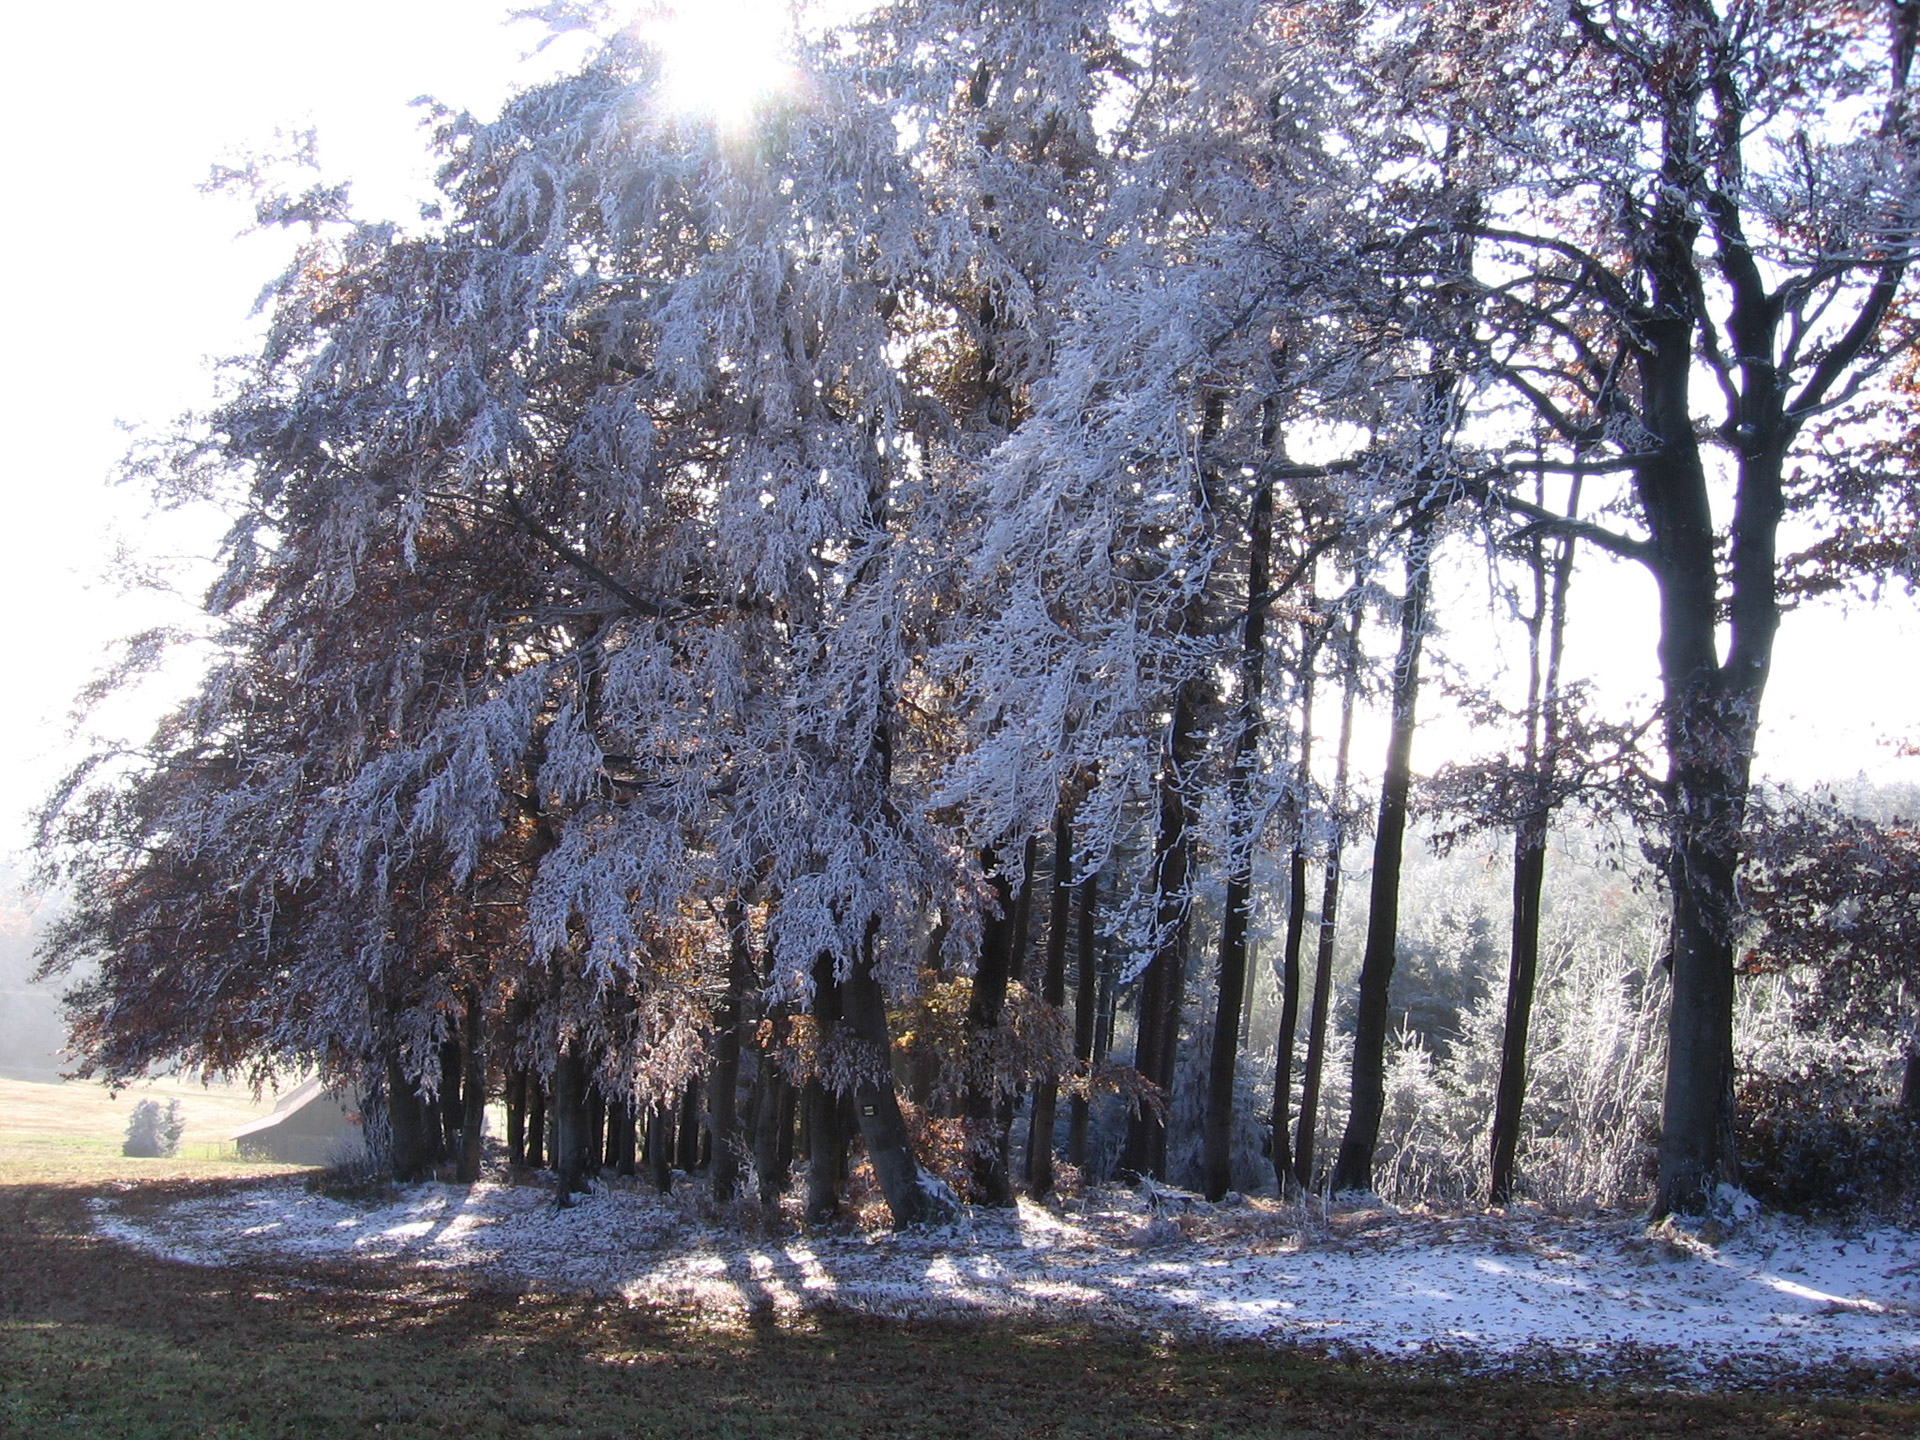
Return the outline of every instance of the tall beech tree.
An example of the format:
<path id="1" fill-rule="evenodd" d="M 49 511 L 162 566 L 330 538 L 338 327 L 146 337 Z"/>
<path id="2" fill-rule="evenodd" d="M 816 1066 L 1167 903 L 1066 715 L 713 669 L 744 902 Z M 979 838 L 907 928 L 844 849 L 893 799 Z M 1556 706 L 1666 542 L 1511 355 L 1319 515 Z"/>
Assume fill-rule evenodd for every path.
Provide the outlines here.
<path id="1" fill-rule="evenodd" d="M 1492 420 L 1513 406 L 1558 440 L 1555 472 L 1622 477 L 1625 529 L 1545 515 L 1493 472 L 1489 503 L 1644 567 L 1659 594 L 1657 650 L 1665 747 L 1666 879 L 1672 893 L 1672 997 L 1656 1212 L 1703 1209 L 1736 1175 L 1732 1145 L 1735 886 L 1751 763 L 1781 612 L 1782 524 L 1819 525 L 1833 443 L 1911 336 L 1901 305 L 1920 215 L 1920 144 L 1910 112 L 1911 14 L 1810 0 L 1768 5 L 1746 0 L 1633 0 L 1629 3 L 1507 6 L 1489 25 L 1448 9 L 1409 7 L 1375 29 L 1383 45 L 1353 55 L 1413 145 L 1467 119 L 1477 140 L 1473 171 L 1460 177 L 1484 202 L 1475 219 L 1444 212 L 1409 228 L 1399 254 L 1411 258 L 1430 236 L 1471 236 L 1477 252 L 1472 280 L 1436 270 L 1433 282 L 1472 319 L 1460 328 Z M 1531 203 L 1548 189 L 1564 203 Z"/>

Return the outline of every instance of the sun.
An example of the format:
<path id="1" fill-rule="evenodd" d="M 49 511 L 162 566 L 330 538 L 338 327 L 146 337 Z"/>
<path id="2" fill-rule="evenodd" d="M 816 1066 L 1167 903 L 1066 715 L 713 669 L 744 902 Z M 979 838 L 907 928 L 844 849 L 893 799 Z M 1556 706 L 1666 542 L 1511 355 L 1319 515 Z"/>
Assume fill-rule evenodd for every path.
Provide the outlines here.
<path id="1" fill-rule="evenodd" d="M 744 128 L 767 102 L 793 90 L 798 76 L 787 55 L 792 36 L 790 9 L 782 0 L 684 0 L 641 28 L 643 36 L 660 51 L 664 66 L 662 100 L 677 112 L 708 117 L 724 129 Z"/>

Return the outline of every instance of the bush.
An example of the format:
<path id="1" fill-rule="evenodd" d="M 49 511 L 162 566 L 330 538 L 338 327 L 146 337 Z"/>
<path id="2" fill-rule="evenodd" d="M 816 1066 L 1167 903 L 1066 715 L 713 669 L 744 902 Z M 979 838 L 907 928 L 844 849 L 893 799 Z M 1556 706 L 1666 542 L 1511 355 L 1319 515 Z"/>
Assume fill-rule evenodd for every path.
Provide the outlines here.
<path id="1" fill-rule="evenodd" d="M 164 1110 L 156 1101 L 149 1099 L 136 1103 L 130 1118 L 127 1137 L 123 1145 L 123 1154 L 130 1157 L 149 1158 L 171 1157 L 177 1154 L 185 1123 L 178 1100 L 169 1100 Z"/>
<path id="2" fill-rule="evenodd" d="M 1787 1073 L 1768 1073 L 1747 1078 L 1739 1095 L 1737 1148 L 1744 1187 L 1763 1203 L 1793 1212 L 1907 1214 L 1920 1210 L 1920 1117 L 1893 1104 L 1872 1084 L 1875 1077 L 1842 1060 Z"/>

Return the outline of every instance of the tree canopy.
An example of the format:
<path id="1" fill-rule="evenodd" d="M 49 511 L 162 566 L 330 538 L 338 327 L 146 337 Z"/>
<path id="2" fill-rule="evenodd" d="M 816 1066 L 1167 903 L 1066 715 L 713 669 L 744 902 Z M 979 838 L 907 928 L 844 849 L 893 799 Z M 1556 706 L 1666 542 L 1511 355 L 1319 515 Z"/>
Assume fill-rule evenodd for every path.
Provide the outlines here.
<path id="1" fill-rule="evenodd" d="M 732 1132 L 745 1053 L 751 1131 L 801 1128 L 828 1207 L 855 1129 L 901 1224 L 946 1204 L 932 1167 L 1000 1195 L 1015 1102 L 1034 1085 L 1124 1092 L 1135 1108 L 1123 1163 L 1164 1177 L 1184 1066 L 1209 1046 L 1207 1189 L 1228 1188 L 1250 919 L 1287 896 L 1286 1013 L 1271 1132 L 1285 1149 L 1310 860 L 1326 863 L 1327 969 L 1348 788 L 1313 758 L 1316 686 L 1390 696 L 1395 740 L 1383 776 L 1341 1186 L 1368 1187 L 1380 1122 L 1401 835 L 1435 557 L 1489 539 L 1496 567 L 1557 547 L 1562 608 L 1574 543 L 1647 568 L 1660 590 L 1658 854 L 1671 909 L 1671 1031 L 1656 1205 L 1696 1210 L 1734 1180 L 1732 1014 L 1748 784 L 1775 634 L 1788 595 L 1911 565 L 1911 448 L 1881 416 L 1909 402 L 1920 147 L 1908 101 L 1912 17 L 1808 0 L 1640 3 L 1019 5 L 901 0 L 795 41 L 805 81 L 736 131 L 662 103 L 670 55 L 596 11 L 603 43 L 579 73 L 515 97 L 494 121 L 439 117 L 440 207 L 412 224 L 355 219 L 342 191 L 261 197 L 261 219 L 311 232 L 273 293 L 269 339 L 167 456 L 168 482 L 229 498 L 218 656 L 203 687 L 135 760 L 89 769 L 48 804 L 47 854 L 75 898 L 45 954 L 101 965 L 70 1000 L 82 1064 L 115 1079 L 172 1058 L 217 1071 L 312 1065 L 385 1094 L 400 1138 L 413 1096 L 551 1093 L 556 1144 L 598 1103 L 664 1123 L 706 1082 L 710 1146 L 753 1149 L 764 1187 L 780 1144 Z M 1524 765 L 1465 797 L 1544 856 L 1545 815 L 1600 765 L 1562 748 L 1568 732 L 1631 749 L 1645 725 L 1582 714 L 1540 648 L 1547 590 L 1538 588 Z M 1119 994 L 1132 1010 L 1132 1066 L 1105 1059 Z M 1084 1019 L 1072 1041 L 1063 1008 L 1071 959 Z"/>

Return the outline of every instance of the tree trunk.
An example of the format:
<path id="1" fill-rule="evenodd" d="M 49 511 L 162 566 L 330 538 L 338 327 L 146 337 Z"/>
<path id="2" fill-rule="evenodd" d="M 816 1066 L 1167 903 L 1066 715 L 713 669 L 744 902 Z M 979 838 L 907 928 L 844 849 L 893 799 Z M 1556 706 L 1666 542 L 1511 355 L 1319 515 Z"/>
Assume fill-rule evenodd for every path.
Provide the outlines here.
<path id="1" fill-rule="evenodd" d="M 852 1096 L 858 1127 L 896 1228 L 942 1221 L 951 1217 L 951 1207 L 937 1188 L 930 1185 L 919 1167 L 898 1102 L 891 1066 L 891 1051 L 882 990 L 873 973 L 873 953 L 879 926 L 877 916 L 868 923 L 861 952 L 845 985 L 846 1019 L 853 1041 L 865 1051 Z"/>
<path id="2" fill-rule="evenodd" d="M 482 1044 L 483 1009 L 481 992 L 476 985 L 467 989 L 463 1044 L 462 1109 L 456 1182 L 471 1185 L 480 1178 L 487 1090 L 485 1053 Z"/>
<path id="3" fill-rule="evenodd" d="M 967 1028 L 970 1046 L 980 1049 L 991 1043 L 992 1032 L 997 1031 L 1020 944 L 1020 921 L 1030 908 L 1031 850 L 1019 900 L 1002 873 L 989 875 L 999 913 L 984 926 L 980 954 L 970 991 Z M 969 1085 L 964 1104 L 971 1146 L 970 1179 L 979 1203 L 1004 1208 L 1014 1204 L 1004 1139 L 1000 1123 L 1000 1096 L 994 1079 L 976 1079 Z M 989 869 L 994 865 L 990 851 L 985 858 Z"/>
<path id="4" fill-rule="evenodd" d="M 611 1163 L 617 1176 L 630 1179 L 638 1173 L 638 1143 L 639 1115 L 637 1102 L 629 1095 L 619 1107 L 618 1144 Z"/>
<path id="5" fill-rule="evenodd" d="M 1098 959 L 1095 952 L 1098 880 L 1097 873 L 1088 873 L 1078 885 L 1075 1029 L 1075 1057 L 1083 1076 L 1092 1072 L 1098 1012 Z M 1088 1156 L 1089 1104 L 1083 1084 L 1071 1098 L 1068 1151 L 1069 1162 L 1084 1173 Z"/>
<path id="6" fill-rule="evenodd" d="M 1525 1081 L 1525 1063 L 1532 1001 L 1537 972 L 1541 893 L 1543 888 L 1546 847 L 1545 828 L 1529 823 L 1516 833 L 1513 877 L 1512 932 L 1500 1071 L 1497 1084 L 1491 1146 L 1490 1203 L 1503 1206 L 1511 1201 Z"/>
<path id="7" fill-rule="evenodd" d="M 1312 1189 L 1322 1082 L 1331 1005 L 1331 986 L 1335 955 L 1342 872 L 1349 767 L 1357 683 L 1357 616 L 1346 661 L 1330 825 L 1325 856 L 1314 976 L 1300 1110 L 1294 1147 L 1295 1178 L 1303 1189 Z"/>
<path id="8" fill-rule="evenodd" d="M 588 1190 L 588 1135 L 589 1079 L 586 1058 L 570 1047 L 560 1055 L 555 1067 L 550 1106 L 553 1159 L 556 1182 L 556 1204 L 562 1208 L 571 1203 L 571 1195 Z"/>
<path id="9" fill-rule="evenodd" d="M 676 1132 L 675 1167 L 689 1176 L 699 1170 L 701 1161 L 702 1135 L 700 1121 L 702 1110 L 701 1086 L 697 1075 L 689 1078 L 683 1090 Z"/>
<path id="10" fill-rule="evenodd" d="M 649 1107 L 645 1159 L 648 1171 L 657 1192 L 663 1195 L 671 1193 L 672 1183 L 674 1136 L 673 1109 L 663 1103 L 656 1103 Z"/>
<path id="11" fill-rule="evenodd" d="M 1190 937 L 1193 806 L 1190 774 L 1199 757 L 1201 739 L 1197 709 L 1198 681 L 1189 679 L 1177 686 L 1165 748 L 1165 764 L 1158 786 L 1158 815 L 1153 869 L 1158 943 L 1145 971 L 1138 994 L 1135 1068 L 1171 1103 Z M 1167 1139 L 1165 1113 L 1143 1105 L 1130 1119 L 1121 1166 L 1136 1175 L 1165 1179 Z"/>
<path id="12" fill-rule="evenodd" d="M 529 1072 L 527 1079 L 528 1093 L 528 1113 L 526 1143 L 526 1162 L 530 1168 L 537 1170 L 547 1168 L 548 1160 L 547 1124 L 548 1100 L 547 1090 L 537 1073 Z"/>
<path id="13" fill-rule="evenodd" d="M 387 1123 L 392 1177 L 398 1183 L 414 1183 L 431 1177 L 431 1139 L 438 1119 L 396 1060 L 389 1060 L 386 1070 Z"/>
<path id="14" fill-rule="evenodd" d="M 754 981 L 747 912 L 742 902 L 733 898 L 726 907 L 729 948 L 729 983 L 715 1019 L 717 1028 L 708 1103 L 711 1144 L 711 1187 L 715 1201 L 730 1202 L 736 1194 L 739 1150 L 738 1126 L 736 1113 L 742 1036 L 745 1020 L 745 999 Z"/>
<path id="15" fill-rule="evenodd" d="M 527 1156 L 527 1130 L 528 1078 L 525 1070 L 515 1067 L 509 1073 L 506 1083 L 505 1105 L 506 1111 L 506 1144 L 510 1167 L 525 1168 Z"/>
<path id="16" fill-rule="evenodd" d="M 1511 1201 L 1525 1092 L 1528 1037 L 1537 978 L 1542 897 L 1554 788 L 1560 766 L 1560 670 L 1563 656 L 1567 597 L 1573 565 L 1574 541 L 1562 536 L 1553 564 L 1550 588 L 1546 560 L 1536 540 L 1531 556 L 1534 587 L 1533 609 L 1529 619 L 1529 697 L 1526 746 L 1527 783 L 1531 791 L 1529 809 L 1515 830 L 1510 960 L 1500 1072 L 1497 1083 L 1491 1144 L 1489 1196 L 1491 1204 L 1504 1205 Z M 1568 515 L 1578 515 L 1581 479 L 1576 475 L 1569 484 Z"/>
<path id="17" fill-rule="evenodd" d="M 607 1100 L 596 1085 L 589 1090 L 582 1147 L 588 1177 L 597 1176 L 602 1166 L 605 1147 L 605 1134 L 608 1112 Z"/>
<path id="18" fill-rule="evenodd" d="M 1259 768 L 1259 746 L 1262 733 L 1266 617 L 1270 604 L 1269 567 L 1273 526 L 1272 486 L 1263 484 L 1254 495 L 1251 514 L 1247 604 L 1243 622 L 1235 738 L 1228 777 L 1228 872 L 1217 961 L 1216 1009 L 1203 1124 L 1202 1188 L 1208 1200 L 1218 1200 L 1232 1188 L 1231 1147 L 1241 1010 L 1247 977 L 1247 930 L 1251 912 L 1253 861 L 1259 838 L 1253 806 L 1253 783 Z"/>
<path id="19" fill-rule="evenodd" d="M 451 1036 L 439 1046 L 440 1083 L 436 1101 L 437 1162 L 457 1164 L 460 1153 L 464 1108 L 461 1097 L 461 1079 L 464 1069 L 460 1043 L 457 1036 Z"/>
<path id="20" fill-rule="evenodd" d="M 1371 1191 L 1372 1166 L 1383 1110 L 1389 988 L 1396 961 L 1399 888 L 1410 779 L 1420 654 L 1425 633 L 1431 578 L 1431 511 L 1422 510 L 1417 517 L 1407 560 L 1408 592 L 1402 608 L 1400 641 L 1392 687 L 1390 738 L 1379 803 L 1367 935 L 1358 989 L 1350 1119 L 1335 1164 L 1332 1186 L 1335 1191 Z"/>
<path id="21" fill-rule="evenodd" d="M 1064 1010 L 1066 957 L 1072 917 L 1072 825 L 1064 805 L 1056 813 L 1053 847 L 1053 868 L 1042 1001 L 1056 1010 Z M 1038 1198 L 1050 1193 L 1054 1182 L 1054 1135 L 1059 1078 L 1050 1072 L 1037 1080 L 1029 1134 L 1027 1173 L 1029 1193 Z"/>

